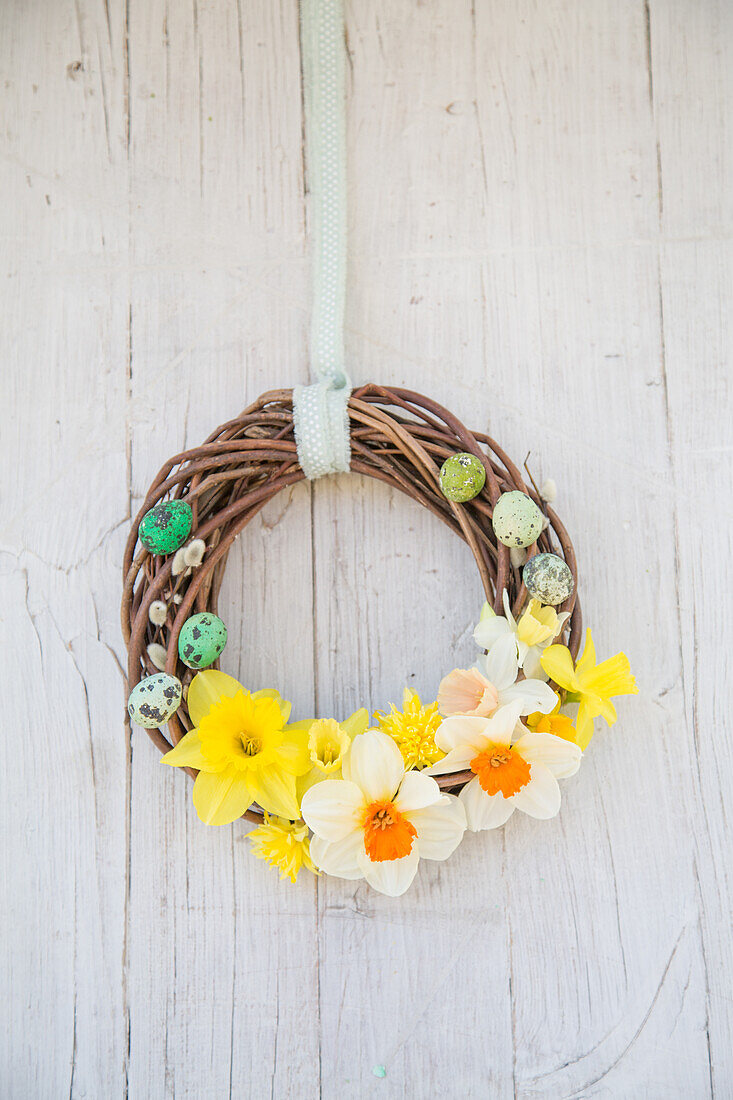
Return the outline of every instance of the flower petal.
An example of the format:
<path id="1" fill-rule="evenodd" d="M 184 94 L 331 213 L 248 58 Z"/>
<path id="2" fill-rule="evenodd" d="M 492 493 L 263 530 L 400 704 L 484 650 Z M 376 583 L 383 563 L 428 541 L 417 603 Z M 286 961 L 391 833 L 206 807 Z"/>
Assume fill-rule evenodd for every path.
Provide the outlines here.
<path id="1" fill-rule="evenodd" d="M 310 770 L 311 764 L 308 743 L 308 729 L 294 729 L 292 725 L 285 729 L 286 739 L 275 751 L 279 764 L 282 769 L 295 776 L 303 775 Z"/>
<path id="2" fill-rule="evenodd" d="M 526 678 L 546 682 L 549 677 L 542 667 L 541 662 L 541 658 L 543 651 L 542 647 L 538 646 L 529 648 L 522 658 L 521 666 Z"/>
<path id="3" fill-rule="evenodd" d="M 579 690 L 572 659 L 569 649 L 565 645 L 553 644 L 544 649 L 541 658 L 541 666 L 552 680 L 560 686 L 568 690 L 575 691 Z"/>
<path id="4" fill-rule="evenodd" d="M 169 751 L 161 757 L 161 761 L 173 766 L 180 767 L 188 766 L 199 769 L 206 766 L 206 761 L 201 752 L 199 731 L 195 729 L 189 732 Z"/>
<path id="5" fill-rule="evenodd" d="M 515 729 L 522 713 L 522 702 L 514 700 L 508 704 L 500 707 L 488 721 L 486 732 L 487 740 L 495 744 L 510 744 L 513 739 Z"/>
<path id="6" fill-rule="evenodd" d="M 377 730 L 369 730 L 355 737 L 348 757 L 350 778 L 361 790 L 368 802 L 384 799 L 392 799 L 399 786 L 404 774 L 404 762 L 399 749 L 391 737 Z"/>
<path id="7" fill-rule="evenodd" d="M 188 713 L 194 725 L 198 726 L 214 704 L 218 702 L 221 697 L 233 697 L 240 691 L 245 690 L 236 679 L 218 670 L 209 669 L 198 673 L 193 679 L 188 690 L 187 703 Z"/>
<path id="8" fill-rule="evenodd" d="M 531 766 L 531 773 L 530 782 L 511 798 L 516 808 L 537 819 L 546 819 L 555 816 L 559 810 L 561 801 L 560 789 L 557 780 L 546 765 L 536 760 Z"/>
<path id="9" fill-rule="evenodd" d="M 407 814 L 411 817 L 412 811 L 416 811 L 440 802 L 442 797 L 440 789 L 434 779 L 422 772 L 410 771 L 405 774 L 394 801 L 395 806 L 399 812 Z"/>
<path id="10" fill-rule="evenodd" d="M 582 655 L 577 662 L 576 671 L 578 675 L 585 674 L 592 670 L 596 664 L 596 652 L 590 628 L 586 628 L 586 632 L 585 643 Z"/>
<path id="11" fill-rule="evenodd" d="M 471 762 L 480 750 L 468 745 L 464 745 L 452 750 L 437 763 L 425 769 L 421 773 L 429 776 L 446 775 L 467 770 Z"/>
<path id="12" fill-rule="evenodd" d="M 246 780 L 242 777 L 242 773 L 233 768 L 229 768 L 216 773 L 199 772 L 193 787 L 193 802 L 199 817 L 207 825 L 224 825 L 236 820 L 247 810 L 253 801 L 253 797 Z"/>
<path id="13" fill-rule="evenodd" d="M 513 633 L 505 633 L 493 643 L 483 660 L 483 671 L 489 681 L 500 691 L 514 683 L 517 677 L 519 662 L 516 637 Z"/>
<path id="14" fill-rule="evenodd" d="M 543 680 L 528 678 L 511 685 L 499 693 L 499 705 L 504 706 L 516 701 L 522 703 L 521 716 L 536 712 L 547 714 L 551 712 L 558 703 L 558 696 Z"/>
<path id="15" fill-rule="evenodd" d="M 498 639 L 505 635 L 514 636 L 512 628 L 505 618 L 501 616 L 495 616 L 492 618 L 488 618 L 478 623 L 474 630 L 474 639 L 477 645 L 484 650 L 488 650 L 496 643 Z"/>
<path id="16" fill-rule="evenodd" d="M 588 697 L 581 697 L 575 724 L 576 728 L 576 739 L 577 743 L 582 750 L 585 750 L 593 736 L 594 728 L 594 718 L 596 714 L 590 704 Z"/>
<path id="17" fill-rule="evenodd" d="M 465 810 L 468 830 L 475 831 L 496 828 L 504 824 L 513 813 L 514 807 L 512 800 L 504 798 L 500 793 L 492 796 L 488 794 L 481 788 L 478 777 L 474 777 L 460 792 L 459 798 Z"/>
<path id="18" fill-rule="evenodd" d="M 361 862 L 362 870 L 367 881 L 372 887 L 381 893 L 394 897 L 404 894 L 411 884 L 418 869 L 419 859 L 417 848 L 413 847 L 412 851 L 406 856 L 400 859 L 375 862 L 371 861 L 365 852 L 364 858 Z"/>
<path id="19" fill-rule="evenodd" d="M 369 722 L 369 711 L 365 708 L 361 708 L 355 712 L 342 722 L 340 724 L 342 728 L 352 740 L 356 736 L 362 733 L 368 728 Z"/>
<path id="20" fill-rule="evenodd" d="M 346 879 L 358 879 L 363 877 L 363 871 L 361 867 L 360 858 L 364 851 L 363 832 L 358 829 L 350 832 L 339 841 L 331 842 L 315 836 L 310 840 L 310 854 L 315 864 L 320 870 L 329 875 Z"/>
<path id="21" fill-rule="evenodd" d="M 259 768 L 248 775 L 248 783 L 256 801 L 264 810 L 281 817 L 294 820 L 300 817 L 296 793 L 295 777 L 291 774 L 283 773 L 277 765 L 272 765 Z"/>
<path id="22" fill-rule="evenodd" d="M 463 804 L 457 797 L 450 795 L 443 795 L 439 803 L 409 813 L 409 819 L 418 831 L 417 846 L 420 857 L 435 860 L 443 860 L 448 858 L 458 846 L 466 830 L 466 816 Z"/>
<path id="23" fill-rule="evenodd" d="M 556 778 L 566 778 L 573 775 L 578 771 L 582 757 L 581 749 L 574 743 L 549 733 L 527 733 L 516 742 L 514 747 L 531 765 L 538 761 L 546 766 Z"/>
<path id="24" fill-rule="evenodd" d="M 262 689 L 252 693 L 252 698 L 256 699 L 269 698 L 274 700 L 277 704 L 281 712 L 283 724 L 287 723 L 292 709 L 292 703 L 284 699 L 276 689 Z"/>
<path id="25" fill-rule="evenodd" d="M 489 718 L 455 715 L 444 720 L 437 729 L 435 735 L 435 743 L 442 751 L 449 753 L 454 749 L 469 747 L 474 750 L 473 755 L 483 749 L 490 738 L 488 731 Z M 440 761 L 441 766 L 446 761 Z"/>
<path id="26" fill-rule="evenodd" d="M 301 809 L 304 820 L 315 834 L 328 841 L 340 841 L 356 828 L 360 821 L 360 815 L 365 805 L 365 800 L 361 790 L 355 783 L 344 780 L 326 780 L 310 788 L 303 797 Z"/>

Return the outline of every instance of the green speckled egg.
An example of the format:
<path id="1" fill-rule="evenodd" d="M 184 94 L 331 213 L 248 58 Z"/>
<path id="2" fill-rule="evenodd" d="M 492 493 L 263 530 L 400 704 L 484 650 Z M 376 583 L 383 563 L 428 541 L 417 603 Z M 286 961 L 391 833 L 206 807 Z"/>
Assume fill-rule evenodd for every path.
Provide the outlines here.
<path id="1" fill-rule="evenodd" d="M 165 724 L 180 706 L 182 695 L 182 684 L 176 677 L 163 672 L 158 672 L 141 680 L 129 695 L 127 706 L 130 717 L 135 724 L 144 728 L 154 728 Z"/>
<path id="2" fill-rule="evenodd" d="M 139 526 L 139 540 L 150 553 L 158 555 L 166 555 L 174 552 L 185 542 L 190 533 L 192 525 L 192 508 L 185 500 L 173 500 L 159 503 L 146 513 Z"/>
<path id="3" fill-rule="evenodd" d="M 520 491 L 511 491 L 501 495 L 494 508 L 493 515 L 493 528 L 498 540 L 508 547 L 526 547 L 532 545 L 540 535 L 543 525 L 543 514 L 530 497 Z"/>
<path id="4" fill-rule="evenodd" d="M 553 553 L 541 553 L 531 558 L 524 567 L 522 576 L 529 595 L 537 599 L 543 604 L 556 606 L 562 603 L 572 594 L 574 587 L 574 580 L 571 570 L 563 559 Z"/>
<path id="5" fill-rule="evenodd" d="M 449 457 L 443 464 L 440 471 L 440 487 L 443 494 L 447 499 L 456 502 L 466 502 L 477 496 L 485 485 L 486 473 L 483 465 L 477 457 L 469 453 L 457 453 Z"/>
<path id="6" fill-rule="evenodd" d="M 189 668 L 202 669 L 209 667 L 218 657 L 224 649 L 227 641 L 227 629 L 222 620 L 208 611 L 191 616 L 184 624 L 179 635 L 178 648 L 180 658 Z"/>

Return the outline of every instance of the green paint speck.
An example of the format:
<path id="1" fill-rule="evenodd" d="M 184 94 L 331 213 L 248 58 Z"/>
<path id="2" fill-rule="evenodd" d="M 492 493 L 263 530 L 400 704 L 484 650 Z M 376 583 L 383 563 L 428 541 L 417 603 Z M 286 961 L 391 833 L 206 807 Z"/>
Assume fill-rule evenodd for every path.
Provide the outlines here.
<path id="1" fill-rule="evenodd" d="M 386 1077 L 386 1069 L 384 1065 L 375 1065 L 372 1070 L 372 1072 L 375 1077 L 382 1078 Z"/>

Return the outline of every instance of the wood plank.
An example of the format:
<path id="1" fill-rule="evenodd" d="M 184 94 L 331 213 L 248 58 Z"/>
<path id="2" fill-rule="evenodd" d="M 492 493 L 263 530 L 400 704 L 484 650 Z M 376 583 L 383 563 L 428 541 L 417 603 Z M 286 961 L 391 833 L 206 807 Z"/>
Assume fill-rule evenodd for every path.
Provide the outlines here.
<path id="1" fill-rule="evenodd" d="M 118 661 L 118 564 L 127 512 L 125 399 L 127 366 L 125 128 L 121 22 L 116 11 L 106 20 L 101 5 L 61 3 L 44 8 L 18 4 L 4 6 L 0 14 L 4 86 L 4 123 L 1 146 L 3 275 L 0 285 L 2 380 L 2 436 L 3 484 L 0 642 L 5 663 L 2 829 L 3 930 L 0 1077 L 5 1096 L 98 1095 L 101 1081 L 115 1097 L 124 1093 L 127 1044 L 124 975 L 127 806 L 123 679 Z"/>
<path id="2" fill-rule="evenodd" d="M 728 981 L 733 965 L 730 932 L 733 893 L 729 854 L 733 838 L 726 808 L 733 794 L 731 775 L 731 726 L 724 688 L 730 676 L 719 640 L 726 636 L 724 597 L 733 531 L 729 508 L 712 512 L 706 501 L 729 500 L 731 477 L 730 445 L 731 297 L 733 274 L 730 136 L 733 123 L 733 81 L 727 48 L 733 33 L 733 9 L 714 0 L 706 5 L 652 4 L 650 11 L 650 44 L 653 78 L 652 86 L 660 169 L 660 221 L 663 232 L 659 257 L 662 291 L 660 302 L 664 336 L 664 376 L 674 504 L 674 530 L 677 573 L 678 636 L 683 669 L 682 693 L 692 757 L 689 782 L 697 797 L 689 822 L 696 836 L 695 863 L 699 910 L 699 929 L 705 960 L 706 996 L 705 1032 L 708 1050 L 710 1087 L 715 1095 L 726 1096 L 733 1078 L 732 1017 Z"/>
<path id="3" fill-rule="evenodd" d="M 136 503 L 166 456 L 198 442 L 266 389 L 288 384 L 302 371 L 304 330 L 303 196 L 297 12 L 291 3 L 169 5 L 155 2 L 130 5 L 131 306 L 133 435 L 132 476 Z M 144 733 L 133 738 L 132 825 L 129 973 L 131 1015 L 130 1092 L 140 1096 L 316 1095 L 318 1076 L 317 1015 L 299 1007 L 318 1003 L 314 881 L 305 879 L 293 889 L 279 885 L 275 871 L 250 857 L 243 825 L 208 830 L 196 819 L 188 778 L 159 765 Z M 290 691 L 300 712 L 313 713 L 309 489 L 302 487 L 266 508 L 232 553 L 220 609 L 232 632 L 222 666 L 253 688 L 276 685 Z M 295 570 L 299 581 L 295 594 L 287 575 Z"/>

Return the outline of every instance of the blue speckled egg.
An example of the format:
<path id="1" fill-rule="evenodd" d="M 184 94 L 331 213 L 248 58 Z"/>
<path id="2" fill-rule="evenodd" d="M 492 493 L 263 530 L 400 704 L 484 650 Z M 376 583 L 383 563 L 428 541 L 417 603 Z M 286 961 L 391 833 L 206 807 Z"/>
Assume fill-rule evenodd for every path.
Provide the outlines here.
<path id="1" fill-rule="evenodd" d="M 511 491 L 501 495 L 494 508 L 492 522 L 497 539 L 508 547 L 527 547 L 535 543 L 543 529 L 543 514 L 531 498 L 521 491 Z"/>
<path id="2" fill-rule="evenodd" d="M 162 672 L 158 672 L 141 680 L 130 693 L 127 705 L 128 712 L 133 722 L 139 726 L 149 729 L 164 725 L 180 706 L 182 695 L 182 684 L 175 676 Z"/>
<path id="3" fill-rule="evenodd" d="M 574 580 L 571 570 L 563 559 L 553 553 L 542 553 L 533 557 L 525 564 L 522 576 L 529 595 L 547 605 L 559 605 L 569 598 L 574 588 Z"/>
<path id="4" fill-rule="evenodd" d="M 204 669 L 211 665 L 218 657 L 225 647 L 227 640 L 227 629 L 222 620 L 212 613 L 204 612 L 192 616 L 184 624 L 179 635 L 178 648 L 180 659 L 189 667 L 195 669 Z"/>

